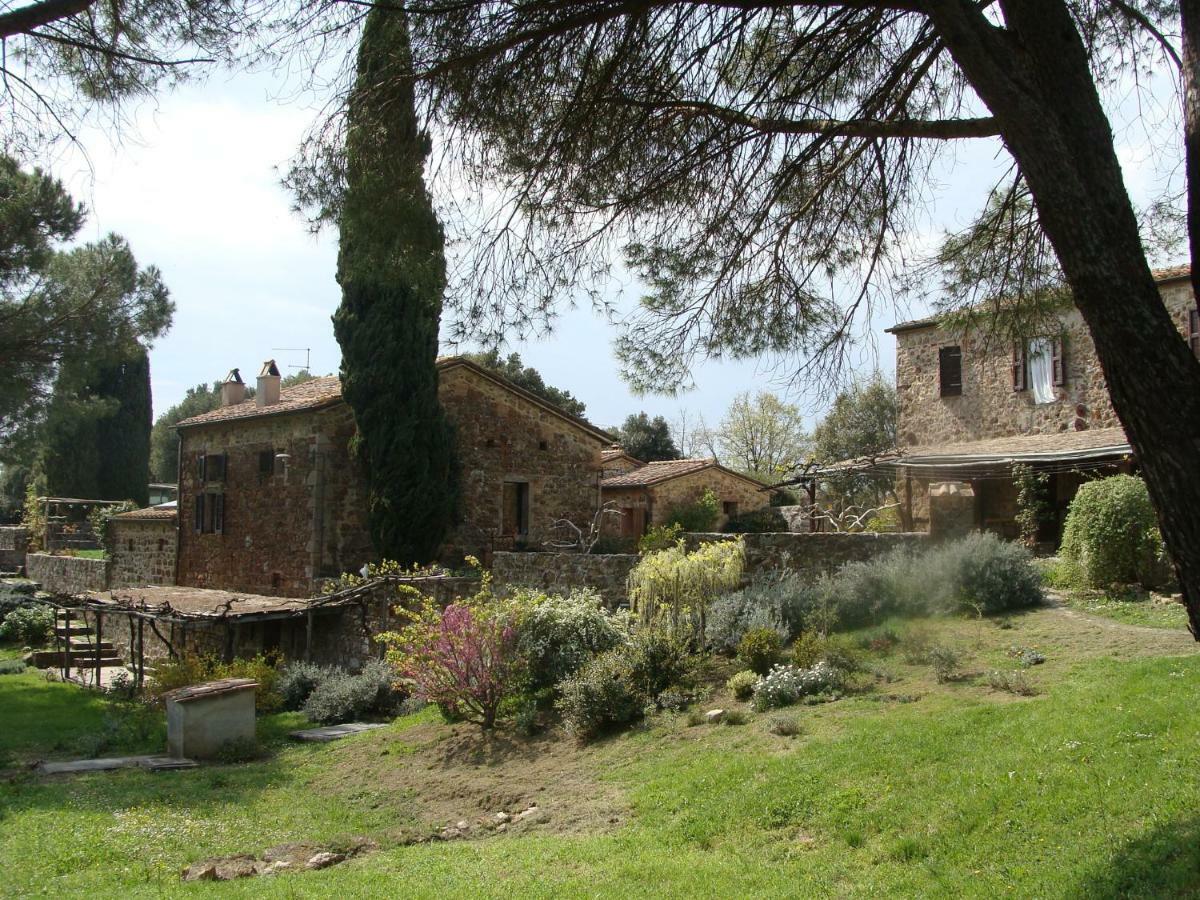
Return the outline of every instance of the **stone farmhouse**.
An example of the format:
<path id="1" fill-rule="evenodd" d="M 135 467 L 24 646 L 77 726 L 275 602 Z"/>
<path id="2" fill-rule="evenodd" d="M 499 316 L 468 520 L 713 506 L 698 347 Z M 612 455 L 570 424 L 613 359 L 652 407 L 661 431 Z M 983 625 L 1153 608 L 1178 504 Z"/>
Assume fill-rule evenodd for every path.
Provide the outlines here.
<path id="1" fill-rule="evenodd" d="M 1021 463 L 1046 474 L 1053 514 L 1044 524 L 1038 540 L 1057 544 L 1068 504 L 1083 480 L 1137 467 L 1130 446 L 1113 409 L 1094 347 L 1080 314 L 1074 308 L 1060 313 L 1056 327 L 1040 337 L 1015 345 L 1002 345 L 985 334 L 953 332 L 936 317 L 901 323 L 887 330 L 896 336 L 896 384 L 900 408 L 897 451 L 872 461 L 840 464 L 842 468 L 875 468 L 896 474 L 916 528 L 939 530 L 939 521 L 931 522 L 930 495 L 946 509 L 955 508 L 953 527 L 986 529 L 1010 538 L 1018 537 L 1016 488 L 1012 476 L 1014 464 Z M 1200 353 L 1200 324 L 1190 282 L 1190 268 L 1185 266 L 1155 272 L 1165 304 L 1194 352 Z"/>
<path id="2" fill-rule="evenodd" d="M 728 469 L 711 459 L 694 459 L 661 461 L 627 467 L 622 471 L 614 471 L 615 452 L 611 450 L 606 465 L 606 476 L 601 483 L 603 501 L 620 511 L 619 526 L 610 528 L 624 538 L 640 537 L 648 528 L 665 524 L 673 510 L 696 502 L 710 489 L 722 504 L 716 528 L 721 528 L 732 518 L 765 507 L 769 504 L 769 493 L 762 483 Z"/>

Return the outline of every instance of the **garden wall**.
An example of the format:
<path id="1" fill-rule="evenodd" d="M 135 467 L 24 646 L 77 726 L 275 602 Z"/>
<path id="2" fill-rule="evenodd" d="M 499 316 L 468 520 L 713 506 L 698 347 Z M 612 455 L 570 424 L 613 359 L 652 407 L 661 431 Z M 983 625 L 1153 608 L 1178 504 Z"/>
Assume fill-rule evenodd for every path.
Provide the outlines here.
<path id="1" fill-rule="evenodd" d="M 175 580 L 176 544 L 176 527 L 174 518 L 124 518 L 117 516 L 109 522 L 106 540 L 111 561 L 110 582 L 112 587 L 121 587 L 155 585 L 173 585 Z"/>
<path id="2" fill-rule="evenodd" d="M 492 575 L 497 591 L 502 594 L 511 588 L 524 587 L 561 593 L 580 587 L 592 587 L 598 591 L 608 606 L 613 607 L 627 602 L 626 579 L 639 557 L 635 554 L 593 554 L 533 552 L 528 553 L 498 552 L 493 556 Z"/>
<path id="3" fill-rule="evenodd" d="M 28 530 L 22 526 L 14 526 L 10 527 L 0 527 L 0 570 L 13 571 L 21 569 L 25 564 L 25 560 L 28 544 Z"/>
<path id="4" fill-rule="evenodd" d="M 92 590 L 102 591 L 108 589 L 110 562 L 106 560 L 35 553 L 26 555 L 26 574 L 28 578 L 39 583 L 44 591 L 69 596 Z"/>
<path id="5" fill-rule="evenodd" d="M 847 563 L 866 560 L 900 547 L 917 549 L 928 544 L 929 535 L 925 533 L 869 533 L 786 532 L 747 534 L 743 536 L 746 548 L 746 574 L 748 578 L 766 571 L 783 569 L 814 577 L 835 571 Z M 736 535 L 716 533 L 712 534 L 689 534 L 685 536 L 689 550 L 702 544 L 735 539 Z"/>

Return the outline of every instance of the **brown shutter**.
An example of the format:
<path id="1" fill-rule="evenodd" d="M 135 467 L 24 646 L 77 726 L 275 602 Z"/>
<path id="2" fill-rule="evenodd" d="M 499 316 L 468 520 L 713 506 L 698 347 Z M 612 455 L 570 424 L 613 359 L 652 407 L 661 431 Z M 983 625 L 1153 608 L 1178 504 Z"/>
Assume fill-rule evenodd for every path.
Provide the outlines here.
<path id="1" fill-rule="evenodd" d="M 204 529 L 205 509 L 205 494 L 197 494 L 194 498 L 195 503 L 194 518 L 194 524 L 196 533 L 203 533 Z"/>
<path id="2" fill-rule="evenodd" d="M 1189 334 L 1188 341 L 1194 355 L 1200 358 L 1200 312 L 1194 309 L 1189 310 Z"/>
<path id="3" fill-rule="evenodd" d="M 1064 386 L 1066 382 L 1065 375 L 1065 365 L 1063 349 L 1063 342 L 1061 338 L 1052 341 L 1052 372 L 1053 384 L 1056 386 Z"/>
<path id="4" fill-rule="evenodd" d="M 202 484 L 206 481 L 207 467 L 206 463 L 207 459 L 205 453 L 199 453 L 196 458 L 196 470 L 195 472 L 198 483 Z"/>
<path id="5" fill-rule="evenodd" d="M 1013 391 L 1024 391 L 1027 387 L 1027 352 L 1024 344 L 1019 342 L 1013 346 L 1011 369 L 1012 373 L 1012 385 Z"/>
<path id="6" fill-rule="evenodd" d="M 939 373 L 940 393 L 941 397 L 952 396 L 958 396 L 962 394 L 962 360 L 961 349 L 958 345 L 939 348 Z"/>
<path id="7" fill-rule="evenodd" d="M 215 494 L 211 495 L 212 503 L 212 532 L 218 534 L 223 534 L 224 494 Z"/>

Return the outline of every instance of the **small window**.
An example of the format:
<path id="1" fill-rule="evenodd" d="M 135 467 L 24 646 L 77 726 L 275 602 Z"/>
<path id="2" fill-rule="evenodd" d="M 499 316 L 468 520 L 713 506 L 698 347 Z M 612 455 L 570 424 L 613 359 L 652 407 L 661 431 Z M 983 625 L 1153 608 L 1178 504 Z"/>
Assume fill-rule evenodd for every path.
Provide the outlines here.
<path id="1" fill-rule="evenodd" d="M 275 456 L 274 450 L 265 450 L 259 452 L 259 474 L 269 476 L 274 474 Z"/>
<path id="2" fill-rule="evenodd" d="M 939 373 L 940 393 L 941 397 L 954 396 L 960 396 L 962 392 L 962 355 L 960 346 L 948 346 L 939 349 Z"/>
<path id="3" fill-rule="evenodd" d="M 494 448 L 496 445 L 496 441 L 492 438 L 488 438 L 485 442 L 485 447 L 490 448 Z"/>
<path id="4" fill-rule="evenodd" d="M 1189 311 L 1189 326 L 1188 339 L 1189 345 L 1194 355 L 1200 358 L 1200 313 L 1195 308 Z"/>
<path id="5" fill-rule="evenodd" d="M 224 501 L 224 494 L 208 493 L 206 494 L 196 494 L 195 499 L 194 525 L 196 533 L 223 533 Z"/>
<path id="6" fill-rule="evenodd" d="M 157 544 L 157 548 L 160 553 L 164 551 L 166 547 L 166 539 L 162 538 L 159 538 Z"/>
<path id="7" fill-rule="evenodd" d="M 195 505 L 194 510 L 194 529 L 196 533 L 203 533 L 205 529 L 206 516 L 205 504 L 206 496 L 203 494 L 197 494 L 194 498 Z"/>
<path id="8" fill-rule="evenodd" d="M 539 440 L 539 450 L 544 451 L 549 451 L 549 445 L 548 441 L 544 440 Z"/>
<path id="9" fill-rule="evenodd" d="M 738 503 L 735 501 L 724 501 L 722 505 L 723 513 L 726 517 L 733 518 L 737 516 L 738 512 Z"/>
<path id="10" fill-rule="evenodd" d="M 127 540 L 127 550 L 131 553 L 134 549 L 134 542 L 132 538 Z"/>

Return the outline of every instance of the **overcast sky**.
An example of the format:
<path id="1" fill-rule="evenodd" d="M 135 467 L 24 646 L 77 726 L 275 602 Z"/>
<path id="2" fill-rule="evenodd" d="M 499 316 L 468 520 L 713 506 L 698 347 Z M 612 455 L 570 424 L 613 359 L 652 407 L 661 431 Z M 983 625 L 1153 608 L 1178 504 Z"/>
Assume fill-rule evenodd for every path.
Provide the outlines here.
<path id="1" fill-rule="evenodd" d="M 278 179 L 316 112 L 308 99 L 281 101 L 283 86 L 270 75 L 220 74 L 143 104 L 134 115 L 135 127 L 114 144 L 110 136 L 93 131 L 82 134 L 87 160 L 74 148 L 58 152 L 50 167 L 92 211 L 81 238 L 90 241 L 112 230 L 128 238 L 141 265 L 158 265 L 177 305 L 173 329 L 151 351 L 155 415 L 179 401 L 189 386 L 218 379 L 234 365 L 251 381 L 263 359 L 275 357 L 283 370 L 304 364 L 306 355 L 302 348 L 311 348 L 311 369 L 318 374 L 337 372 L 340 356 L 329 319 L 340 298 L 335 280 L 336 235 L 311 236 L 303 219 L 289 211 L 290 198 Z M 618 424 L 628 413 L 643 410 L 674 420 L 683 407 L 715 424 L 738 391 L 766 389 L 788 394 L 813 414 L 830 398 L 804 396 L 779 380 L 768 362 L 706 364 L 694 372 L 696 389 L 680 397 L 635 397 L 620 379 L 610 344 L 616 332 L 587 308 L 564 314 L 552 338 L 512 346 L 552 384 L 569 390 L 587 404 L 587 416 L 602 427 Z M 997 161 L 996 147 L 986 141 L 963 146 L 960 163 L 940 177 L 939 204 L 917 241 L 930 241 L 942 228 L 962 226 L 978 208 Z M 909 311 L 878 310 L 857 358 L 861 372 L 877 367 L 890 378 L 894 367 L 894 340 L 882 331 Z M 1124 167 L 1135 196 L 1144 197 L 1156 183 L 1148 162 L 1153 147 L 1143 134 L 1117 132 Z M 637 284 L 622 286 L 627 308 L 638 295 Z"/>

